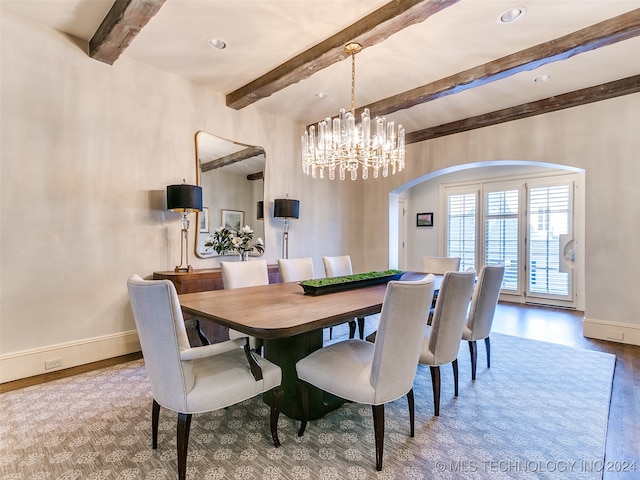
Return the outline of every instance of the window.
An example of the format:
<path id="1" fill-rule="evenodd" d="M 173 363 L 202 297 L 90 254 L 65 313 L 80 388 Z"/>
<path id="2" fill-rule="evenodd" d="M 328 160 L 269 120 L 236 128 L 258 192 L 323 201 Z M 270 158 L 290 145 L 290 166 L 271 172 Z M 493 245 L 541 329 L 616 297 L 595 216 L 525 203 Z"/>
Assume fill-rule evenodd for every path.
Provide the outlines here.
<path id="1" fill-rule="evenodd" d="M 484 259 L 484 264 L 505 263 L 505 272 L 503 284 L 503 290 L 509 290 L 515 292 L 519 290 L 518 276 L 519 240 L 519 192 L 517 188 L 501 191 L 493 191 L 485 194 L 484 222 L 485 226 L 484 247 L 485 254 Z"/>
<path id="2" fill-rule="evenodd" d="M 573 270 L 575 261 L 575 243 L 573 237 L 573 196 L 575 175 L 557 175 L 526 178 L 515 178 L 463 185 L 442 186 L 446 203 L 444 242 L 446 255 L 461 257 L 461 271 L 473 266 L 477 271 L 485 264 L 505 263 L 505 271 L 502 293 L 521 297 L 521 301 L 575 307 Z"/>
<path id="3" fill-rule="evenodd" d="M 454 194 L 447 197 L 447 241 L 446 256 L 453 257 L 461 257 L 461 262 L 460 269 L 465 270 L 469 267 L 475 267 L 476 249 L 476 214 L 477 192 L 469 193 Z"/>

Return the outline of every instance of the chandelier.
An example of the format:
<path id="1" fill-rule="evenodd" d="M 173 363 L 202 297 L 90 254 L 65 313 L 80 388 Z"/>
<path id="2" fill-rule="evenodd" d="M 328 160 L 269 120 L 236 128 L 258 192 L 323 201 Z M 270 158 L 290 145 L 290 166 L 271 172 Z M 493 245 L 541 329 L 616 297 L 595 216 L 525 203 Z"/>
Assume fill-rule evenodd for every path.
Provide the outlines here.
<path id="1" fill-rule="evenodd" d="M 317 134 L 315 126 L 310 126 L 301 137 L 302 151 L 302 167 L 304 173 L 311 174 L 313 178 L 324 178 L 324 170 L 328 170 L 329 179 L 333 181 L 337 169 L 341 180 L 346 179 L 346 173 L 350 172 L 351 181 L 358 179 L 358 170 L 362 166 L 362 178 L 367 180 L 370 168 L 375 179 L 381 173 L 383 177 L 403 170 L 405 163 L 405 131 L 401 124 L 397 126 L 397 135 L 394 121 L 387 122 L 384 117 L 377 117 L 371 122 L 369 109 L 364 108 L 360 123 L 356 126 L 355 113 L 355 55 L 361 51 L 362 47 L 359 43 L 350 43 L 345 46 L 345 51 L 352 58 L 351 111 L 340 110 L 339 116 L 333 119 L 329 117 L 318 123 Z"/>

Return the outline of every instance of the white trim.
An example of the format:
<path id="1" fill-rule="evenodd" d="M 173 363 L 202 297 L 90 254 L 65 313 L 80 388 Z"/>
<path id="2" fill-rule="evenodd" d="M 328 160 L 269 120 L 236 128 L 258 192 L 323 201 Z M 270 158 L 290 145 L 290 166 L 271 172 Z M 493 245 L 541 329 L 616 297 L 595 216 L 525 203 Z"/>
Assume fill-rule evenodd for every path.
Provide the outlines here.
<path id="1" fill-rule="evenodd" d="M 602 320 L 585 318 L 583 325 L 583 334 L 585 337 L 615 342 L 640 346 L 640 327 L 639 325 Z"/>
<path id="2" fill-rule="evenodd" d="M 137 352 L 141 349 L 136 329 L 127 332 L 91 338 L 33 349 L 10 353 L 0 356 L 0 383 L 2 383 L 85 364 Z M 58 367 L 45 370 L 45 362 L 58 359 L 62 364 Z"/>

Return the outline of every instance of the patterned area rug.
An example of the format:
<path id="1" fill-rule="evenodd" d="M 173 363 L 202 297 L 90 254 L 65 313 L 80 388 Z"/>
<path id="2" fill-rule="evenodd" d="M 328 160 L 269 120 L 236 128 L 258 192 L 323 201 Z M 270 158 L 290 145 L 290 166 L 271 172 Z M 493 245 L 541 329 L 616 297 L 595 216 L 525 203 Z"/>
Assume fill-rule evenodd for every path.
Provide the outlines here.
<path id="1" fill-rule="evenodd" d="M 387 405 L 383 472 L 376 472 L 371 407 L 349 403 L 319 420 L 310 422 L 303 438 L 296 437 L 298 423 L 285 416 L 280 417 L 279 432 L 282 446 L 276 450 L 271 443 L 268 426 L 268 409 L 259 397 L 221 411 L 193 416 L 187 466 L 189 479 L 484 479 L 600 479 L 615 356 L 497 334 L 492 338 L 492 368 L 487 370 L 483 344 L 479 345 L 479 368 L 476 382 L 471 382 L 467 342 L 462 343 L 459 355 L 460 381 L 459 398 L 453 397 L 453 378 L 450 366 L 443 367 L 440 417 L 434 417 L 430 369 L 420 366 L 415 383 L 416 413 L 416 436 L 410 439 L 406 397 Z M 129 363 L 0 395 L 2 422 L 0 429 L 0 478 L 5 480 L 140 479 L 174 479 L 177 471 L 175 444 L 176 415 L 166 410 L 161 411 L 159 449 L 151 450 L 151 396 L 142 359 Z"/>

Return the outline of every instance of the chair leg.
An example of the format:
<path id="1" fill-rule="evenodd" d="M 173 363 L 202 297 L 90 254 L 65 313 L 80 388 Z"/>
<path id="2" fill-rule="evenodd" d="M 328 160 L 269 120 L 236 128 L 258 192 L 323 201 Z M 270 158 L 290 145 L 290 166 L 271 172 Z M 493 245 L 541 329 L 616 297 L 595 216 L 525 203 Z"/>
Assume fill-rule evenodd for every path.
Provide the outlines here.
<path id="1" fill-rule="evenodd" d="M 490 368 L 490 338 L 488 337 L 486 338 L 485 339 L 486 352 L 487 360 L 487 368 Z"/>
<path id="2" fill-rule="evenodd" d="M 158 430 L 159 420 L 160 406 L 154 399 L 152 403 L 152 448 L 157 450 L 158 436 Z"/>
<path id="3" fill-rule="evenodd" d="M 475 341 L 468 341 L 470 353 L 471 366 L 472 380 L 476 380 L 477 358 L 477 342 Z"/>
<path id="4" fill-rule="evenodd" d="M 409 410 L 410 426 L 410 437 L 415 437 L 415 414 L 414 393 L 412 388 L 407 394 L 408 406 Z"/>
<path id="5" fill-rule="evenodd" d="M 363 340 L 364 338 L 364 333 L 365 321 L 364 317 L 357 317 L 357 321 L 359 334 L 360 339 Z"/>
<path id="6" fill-rule="evenodd" d="M 177 434 L 177 444 L 178 466 L 178 480 L 186 480 L 186 466 L 189 434 L 192 415 L 188 414 L 178 413 Z"/>
<path id="7" fill-rule="evenodd" d="M 300 428 L 298 432 L 298 437 L 304 436 L 303 435 L 307 425 L 308 419 L 308 390 L 306 382 L 298 381 L 297 386 L 301 412 L 301 423 Z"/>
<path id="8" fill-rule="evenodd" d="M 351 339 L 355 338 L 356 324 L 356 322 L 354 321 L 350 321 L 348 322 L 349 330 L 349 339 Z"/>
<path id="9" fill-rule="evenodd" d="M 384 439 L 384 404 L 380 405 L 372 405 L 374 424 L 374 433 L 376 449 L 376 470 L 381 472 L 382 468 L 383 449 Z"/>
<path id="10" fill-rule="evenodd" d="M 273 398 L 270 415 L 270 425 L 271 433 L 274 444 L 276 448 L 281 445 L 278 437 L 277 428 L 280 411 L 283 395 L 283 391 L 281 387 L 276 387 L 270 392 Z"/>
<path id="11" fill-rule="evenodd" d="M 433 392 L 434 400 L 434 415 L 439 416 L 440 391 L 440 371 L 439 366 L 430 366 L 430 370 L 432 381 Z"/>
<path id="12" fill-rule="evenodd" d="M 457 359 L 455 359 L 452 363 L 453 372 L 454 378 L 454 394 L 457 398 L 458 394 L 458 366 Z"/>

